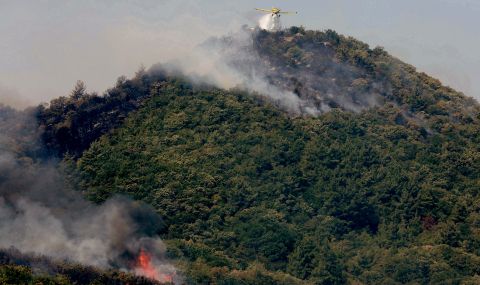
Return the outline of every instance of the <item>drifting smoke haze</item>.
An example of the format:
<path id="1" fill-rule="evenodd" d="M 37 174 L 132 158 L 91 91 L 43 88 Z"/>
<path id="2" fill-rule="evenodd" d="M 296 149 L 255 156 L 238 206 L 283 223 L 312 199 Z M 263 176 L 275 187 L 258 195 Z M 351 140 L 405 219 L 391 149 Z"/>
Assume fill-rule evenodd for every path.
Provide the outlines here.
<path id="1" fill-rule="evenodd" d="M 266 18 L 262 17 L 256 28 L 249 28 L 245 26 L 240 30 L 227 36 L 221 37 L 214 37 L 194 48 L 186 55 L 164 64 L 153 65 L 152 71 L 160 70 L 174 76 L 179 75 L 188 77 L 190 81 L 200 84 L 209 84 L 226 89 L 236 89 L 245 90 L 255 95 L 267 98 L 270 102 L 294 115 L 304 115 L 315 116 L 329 111 L 334 108 L 338 108 L 354 112 L 359 112 L 369 108 L 382 105 L 392 93 L 386 82 L 377 81 L 359 68 L 347 63 L 336 60 L 335 51 L 329 42 L 315 43 L 301 43 L 303 35 L 288 32 L 272 33 L 267 36 L 261 28 L 265 21 L 275 22 L 273 29 L 281 24 L 270 15 Z M 272 45 L 287 44 L 298 40 L 300 47 L 290 48 L 285 54 L 273 55 L 269 52 Z"/>
<path id="2" fill-rule="evenodd" d="M 267 77 L 267 73 L 265 67 L 261 65 L 262 59 L 258 53 L 254 48 L 254 41 L 255 35 L 260 30 L 249 28 L 244 25 L 244 28 L 225 37 L 217 38 L 212 38 L 190 50 L 187 54 L 176 59 L 163 64 L 157 64 L 152 67 L 152 71 L 160 70 L 169 74 L 185 76 L 195 83 L 200 84 L 209 84 L 225 89 L 241 89 L 267 98 L 275 104 L 289 112 L 296 115 L 316 115 L 320 113 L 316 106 L 307 101 L 302 99 L 291 91 L 278 87 L 270 83 Z"/>
<path id="3" fill-rule="evenodd" d="M 138 270 L 137 257 L 143 249 L 148 251 L 161 282 L 161 275 L 175 273 L 175 269 L 165 258 L 165 247 L 156 234 L 162 229 L 162 221 L 149 206 L 120 197 L 113 198 L 101 205 L 96 205 L 83 199 L 80 193 L 73 190 L 57 163 L 43 161 L 43 149 L 37 144 L 37 133 L 35 119 L 27 112 L 20 112 L 1 106 L 0 114 L 0 248 L 16 248 L 22 251 L 45 255 L 60 260 L 67 260 L 106 269 L 114 268 L 144 275 Z"/>

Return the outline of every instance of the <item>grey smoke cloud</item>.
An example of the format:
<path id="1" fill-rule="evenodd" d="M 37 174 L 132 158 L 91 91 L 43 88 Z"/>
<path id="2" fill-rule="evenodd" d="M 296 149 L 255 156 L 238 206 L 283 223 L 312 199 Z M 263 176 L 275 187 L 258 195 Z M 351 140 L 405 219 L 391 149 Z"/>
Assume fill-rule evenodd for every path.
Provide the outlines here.
<path id="1" fill-rule="evenodd" d="M 280 87 L 270 83 L 267 77 L 267 72 L 260 62 L 263 60 L 253 47 L 255 34 L 259 31 L 251 28 L 244 27 L 226 37 L 218 38 L 212 38 L 199 45 L 192 48 L 187 52 L 181 56 L 164 64 L 153 66 L 152 70 L 159 68 L 168 73 L 179 73 L 196 83 L 201 84 L 207 83 L 225 89 L 236 89 L 245 90 L 265 97 L 269 99 L 280 107 L 293 114 L 298 115 L 306 114 L 311 115 L 317 115 L 322 112 L 314 105 L 295 94 L 291 91 Z"/>
<path id="2" fill-rule="evenodd" d="M 262 29 L 245 27 L 239 31 L 220 38 L 211 38 L 199 46 L 193 48 L 187 55 L 170 62 L 152 67 L 175 74 L 179 73 L 188 77 L 196 83 L 208 83 L 226 89 L 232 88 L 246 90 L 263 97 L 267 97 L 270 101 L 294 115 L 310 115 L 314 116 L 330 111 L 333 107 L 358 112 L 376 106 L 382 105 L 391 92 L 389 87 L 383 82 L 367 81 L 368 75 L 352 65 L 335 61 L 333 56 L 334 50 L 327 44 L 301 44 L 301 49 L 292 46 L 285 55 L 264 52 L 269 50 L 270 41 L 276 41 L 285 43 L 300 40 L 303 36 L 299 34 L 282 33 L 269 35 L 269 40 L 262 40 Z M 293 61 L 288 54 L 292 50 L 298 52 L 298 56 Z M 259 23 L 260 27 L 265 24 L 262 19 Z M 272 21 L 271 16 L 267 14 L 268 20 Z"/>
<path id="3" fill-rule="evenodd" d="M 163 226 L 161 219 L 150 206 L 120 197 L 115 197 L 100 205 L 84 200 L 80 192 L 75 192 L 56 162 L 42 160 L 41 147 L 36 143 L 38 134 L 34 118 L 27 113 L 0 107 L 0 248 L 14 247 L 24 252 L 31 252 L 56 258 L 104 268 L 115 268 L 138 273 L 135 261 L 141 249 L 145 249 L 150 253 L 158 271 L 164 274 L 175 273 L 175 268 L 165 257 L 165 246 L 157 235 Z"/>

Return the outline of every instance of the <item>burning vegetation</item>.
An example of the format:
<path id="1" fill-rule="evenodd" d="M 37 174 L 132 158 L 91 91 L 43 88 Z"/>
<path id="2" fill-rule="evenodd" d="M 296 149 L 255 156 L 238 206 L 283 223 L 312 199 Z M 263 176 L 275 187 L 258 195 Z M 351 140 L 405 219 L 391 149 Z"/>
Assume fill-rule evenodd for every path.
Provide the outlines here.
<path id="1" fill-rule="evenodd" d="M 133 285 L 161 285 L 169 282 L 163 282 L 142 276 L 117 270 L 103 270 L 95 267 L 82 265 L 77 263 L 61 261 L 55 260 L 49 257 L 33 254 L 24 254 L 12 248 L 8 250 L 0 250 L 0 284 L 38 284 L 67 285 L 74 284 L 79 285 L 102 284 Z"/>
<path id="2" fill-rule="evenodd" d="M 165 283 L 173 283 L 175 274 L 174 272 L 165 272 L 160 268 L 156 267 L 156 266 L 152 260 L 152 255 L 143 249 L 141 249 L 138 255 L 135 269 L 134 270 L 135 274 L 142 276 Z"/>

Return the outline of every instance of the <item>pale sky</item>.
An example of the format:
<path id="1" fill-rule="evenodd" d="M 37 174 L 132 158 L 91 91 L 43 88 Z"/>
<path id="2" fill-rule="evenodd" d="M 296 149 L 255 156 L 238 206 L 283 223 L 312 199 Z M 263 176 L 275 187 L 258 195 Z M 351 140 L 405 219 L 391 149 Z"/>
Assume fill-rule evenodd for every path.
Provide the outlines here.
<path id="1" fill-rule="evenodd" d="M 69 93 L 77 80 L 85 81 L 89 91 L 102 92 L 113 85 L 120 75 L 131 76 L 142 64 L 148 67 L 153 64 L 184 55 L 193 47 L 211 36 L 228 34 L 237 30 L 244 24 L 253 26 L 261 15 L 254 11 L 255 7 L 270 8 L 274 6 L 287 10 L 299 11 L 298 15 L 282 17 L 285 26 L 296 25 L 316 30 L 333 29 L 342 34 L 352 36 L 373 46 L 381 45 L 393 55 L 440 79 L 443 83 L 480 100 L 480 73 L 480 0 L 324 0 L 276 1 L 166 0 L 146 0 L 142 1 L 124 0 L 0 0 L 0 102 L 39 103 Z"/>

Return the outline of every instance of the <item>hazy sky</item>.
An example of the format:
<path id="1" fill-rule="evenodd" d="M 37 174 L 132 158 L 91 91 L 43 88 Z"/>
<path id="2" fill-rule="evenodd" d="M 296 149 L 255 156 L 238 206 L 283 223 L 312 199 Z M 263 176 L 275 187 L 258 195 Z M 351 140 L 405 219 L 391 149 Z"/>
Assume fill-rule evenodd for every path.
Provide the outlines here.
<path id="1" fill-rule="evenodd" d="M 373 46 L 380 45 L 395 56 L 440 79 L 445 83 L 480 100 L 480 70 L 480 0 L 327 0 L 274 1 L 168 0 L 146 0 L 142 1 L 124 0 L 0 0 L 0 102 L 37 103 L 69 93 L 78 79 L 86 82 L 88 90 L 102 92 L 113 85 L 117 77 L 124 75 L 131 76 L 142 63 L 147 67 L 153 64 L 187 54 L 190 49 L 210 36 L 227 34 L 238 29 L 242 24 L 255 25 L 260 15 L 252 9 L 258 6 L 268 8 L 273 6 L 298 11 L 299 15 L 282 17 L 285 25 L 303 25 L 309 29 L 333 29 L 343 34 L 353 36 Z"/>

